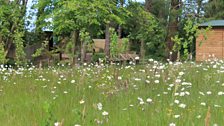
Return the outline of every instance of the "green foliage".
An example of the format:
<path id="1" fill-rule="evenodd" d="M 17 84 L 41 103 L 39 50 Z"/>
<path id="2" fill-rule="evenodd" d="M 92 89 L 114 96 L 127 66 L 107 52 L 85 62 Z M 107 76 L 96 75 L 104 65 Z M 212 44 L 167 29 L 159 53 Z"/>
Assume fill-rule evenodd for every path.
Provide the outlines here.
<path id="1" fill-rule="evenodd" d="M 73 51 L 74 47 L 75 49 L 75 45 L 71 40 L 67 42 L 66 45 L 65 50 L 64 50 L 66 54 L 69 54 L 67 55 L 71 58 L 75 56 L 74 52 Z"/>
<path id="2" fill-rule="evenodd" d="M 45 40 L 41 45 L 41 47 L 37 49 L 33 55 L 32 54 L 32 58 L 33 56 L 34 58 L 39 56 L 42 55 L 46 48 L 48 44 L 47 40 L 46 42 Z"/>
<path id="3" fill-rule="evenodd" d="M 212 0 L 211 2 L 211 0 L 205 4 L 205 17 L 211 19 L 224 19 L 224 1 L 222 0 Z"/>
<path id="4" fill-rule="evenodd" d="M 150 13 L 145 11 L 145 10 L 142 5 L 136 2 L 130 2 L 128 8 L 127 6 L 127 10 L 132 14 L 129 18 L 127 18 L 126 24 L 124 28 L 129 36 L 128 36 L 131 42 L 132 41 L 133 42 L 131 47 L 130 48 L 136 50 L 134 51 L 138 51 L 140 50 L 139 45 L 140 41 L 144 41 L 145 45 L 146 55 L 149 55 L 150 57 L 157 58 L 161 58 L 164 56 L 165 44 L 165 36 L 164 32 L 165 33 L 160 26 L 162 26 L 156 18 Z"/>
<path id="5" fill-rule="evenodd" d="M 117 56 L 119 52 L 118 43 L 118 36 L 114 29 L 110 28 L 110 36 L 111 34 L 110 39 L 111 43 L 110 44 L 110 54 L 112 58 L 116 57 Z"/>
<path id="6" fill-rule="evenodd" d="M 8 53 L 13 52 L 13 50 L 11 50 L 11 48 L 14 44 L 16 47 L 16 57 L 10 57 L 13 58 L 19 64 L 24 63 L 25 61 L 25 55 L 23 46 L 24 42 L 24 33 L 25 29 L 24 24 L 25 20 L 26 4 L 25 0 L 23 1 L 19 0 L 15 1 L 10 1 L 0 0 L 0 23 L 1 47 L 1 61 L 3 61 L 5 62 Z"/>
<path id="7" fill-rule="evenodd" d="M 80 31 L 80 39 L 82 43 L 82 44 L 87 52 L 91 52 L 93 49 L 93 41 L 89 33 L 90 32 L 88 32 L 84 29 Z"/>
<path id="8" fill-rule="evenodd" d="M 43 109 L 46 115 L 46 119 L 44 121 L 42 125 L 45 126 L 49 126 L 54 125 L 56 119 L 55 118 L 53 114 L 53 110 L 54 104 L 53 105 L 54 102 L 45 101 L 43 105 Z"/>
<path id="9" fill-rule="evenodd" d="M 122 53 L 124 53 L 128 51 L 129 47 L 129 39 L 127 38 L 122 38 L 121 52 Z"/>
<path id="10" fill-rule="evenodd" d="M 16 31 L 14 38 L 14 42 L 16 47 L 16 55 L 15 60 L 18 65 L 22 65 L 21 64 L 26 62 L 26 55 L 24 51 L 24 44 L 23 46 L 24 42 L 24 38 L 23 40 L 24 34 L 23 32 Z"/>
<path id="11" fill-rule="evenodd" d="M 92 60 L 95 64 L 95 62 L 99 62 L 99 60 L 105 60 L 106 56 L 105 53 L 95 53 L 92 58 Z"/>
<path id="12" fill-rule="evenodd" d="M 175 52 L 178 51 L 182 50 L 181 49 L 182 44 L 181 46 L 183 39 L 184 38 L 182 38 L 177 35 L 175 35 L 172 39 L 173 42 L 175 43 L 173 49 Z"/>
<path id="13" fill-rule="evenodd" d="M 0 64 L 5 64 L 7 61 L 6 56 L 6 52 L 5 52 L 3 43 L 0 43 Z"/>
<path id="14" fill-rule="evenodd" d="M 207 35 L 208 31 L 212 28 L 210 27 L 205 28 L 207 29 L 200 29 L 198 28 L 198 24 L 194 24 L 192 20 L 192 18 L 191 20 L 190 18 L 186 20 L 183 28 L 183 35 L 181 36 L 182 35 L 177 35 L 172 38 L 172 40 L 175 44 L 174 45 L 173 50 L 176 51 L 180 52 L 183 51 L 183 58 L 181 59 L 186 60 L 188 60 L 189 57 L 189 53 L 193 53 L 192 51 L 194 47 L 195 41 L 199 34 L 203 34 L 203 35 L 206 41 L 207 37 Z M 204 41 L 203 39 L 199 44 L 201 45 Z"/>
<path id="15" fill-rule="evenodd" d="M 121 39 L 121 43 L 118 43 L 118 36 L 114 29 L 112 27 L 110 30 L 110 36 L 111 34 L 110 39 L 111 40 L 110 47 L 110 53 L 112 58 L 113 58 L 117 57 L 119 53 L 126 53 L 128 51 L 129 39 L 127 38 L 123 38 Z"/>
<path id="16" fill-rule="evenodd" d="M 190 51 L 192 47 L 193 49 L 192 45 L 194 44 L 194 41 L 197 36 L 196 37 L 198 30 L 198 24 L 194 24 L 191 19 L 187 19 L 184 25 L 183 32 L 184 30 L 184 36 L 182 37 L 177 35 L 173 38 L 172 39 L 172 40 L 175 44 L 173 48 L 174 51 L 178 51 L 179 53 L 183 48 L 183 59 L 186 60 L 188 59 L 189 55 L 189 51 Z"/>

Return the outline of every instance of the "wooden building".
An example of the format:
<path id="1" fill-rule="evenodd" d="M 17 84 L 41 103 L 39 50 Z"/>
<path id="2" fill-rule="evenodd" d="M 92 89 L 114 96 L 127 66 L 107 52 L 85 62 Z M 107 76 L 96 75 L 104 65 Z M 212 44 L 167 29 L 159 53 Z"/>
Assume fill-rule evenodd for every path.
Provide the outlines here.
<path id="1" fill-rule="evenodd" d="M 208 59 L 215 59 L 213 58 L 223 59 L 224 57 L 224 20 L 213 20 L 208 22 L 207 22 L 200 25 L 199 28 L 202 30 L 210 26 L 212 27 L 210 31 L 205 34 L 203 34 L 203 32 L 197 37 L 196 42 L 196 61 L 204 61 Z"/>

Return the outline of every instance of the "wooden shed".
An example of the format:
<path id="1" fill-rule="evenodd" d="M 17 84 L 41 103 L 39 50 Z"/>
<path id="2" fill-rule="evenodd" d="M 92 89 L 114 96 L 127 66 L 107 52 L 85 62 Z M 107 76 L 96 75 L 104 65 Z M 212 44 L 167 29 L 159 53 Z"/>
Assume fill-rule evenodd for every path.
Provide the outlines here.
<path id="1" fill-rule="evenodd" d="M 224 57 L 224 20 L 211 20 L 213 21 L 206 22 L 200 25 L 199 28 L 202 30 L 210 26 L 212 27 L 210 31 L 205 34 L 207 35 L 203 35 L 203 32 L 197 37 L 196 42 L 196 61 L 205 61 L 205 60 L 214 58 L 223 59 Z"/>

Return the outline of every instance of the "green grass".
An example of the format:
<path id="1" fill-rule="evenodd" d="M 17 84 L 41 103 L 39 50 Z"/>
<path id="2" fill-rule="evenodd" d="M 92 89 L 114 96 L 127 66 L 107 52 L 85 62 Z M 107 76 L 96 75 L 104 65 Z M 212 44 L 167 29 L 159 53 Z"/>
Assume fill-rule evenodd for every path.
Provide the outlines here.
<path id="1" fill-rule="evenodd" d="M 64 126 L 73 126 L 76 124 L 83 126 L 101 125 L 116 126 L 168 126 L 173 122 L 178 126 L 204 126 L 209 106 L 210 108 L 210 115 L 209 125 L 217 124 L 220 126 L 224 123 L 224 95 L 218 95 L 218 92 L 224 92 L 224 75 L 222 71 L 224 64 L 219 61 L 215 62 L 199 64 L 191 63 L 185 63 L 177 65 L 161 64 L 152 62 L 143 66 L 138 65 L 124 66 L 88 66 L 71 68 L 69 67 L 53 67 L 46 69 L 34 69 L 30 70 L 26 69 L 14 70 L 0 70 L 0 125 L 5 126 L 53 126 L 55 122 L 62 122 Z M 102 110 L 98 110 L 97 106 L 98 102 L 103 104 Z M 107 116 L 101 115 L 104 111 L 109 112 Z M 149 97 L 153 101 L 149 103 L 145 100 Z M 141 104 L 139 98 L 142 98 L 145 103 Z M 181 109 L 180 104 L 187 105 Z M 179 99 L 179 104 L 173 102 Z M 179 78 L 182 82 L 176 82 Z M 159 80 L 159 83 L 155 83 L 155 80 Z M 181 71 L 184 75 L 179 75 Z M 75 83 L 70 82 L 75 79 Z M 188 82 L 186 86 L 183 82 Z M 185 96 L 176 95 L 178 93 Z M 179 119 L 174 117 L 179 115 Z M 81 100 L 85 102 L 80 104 Z"/>

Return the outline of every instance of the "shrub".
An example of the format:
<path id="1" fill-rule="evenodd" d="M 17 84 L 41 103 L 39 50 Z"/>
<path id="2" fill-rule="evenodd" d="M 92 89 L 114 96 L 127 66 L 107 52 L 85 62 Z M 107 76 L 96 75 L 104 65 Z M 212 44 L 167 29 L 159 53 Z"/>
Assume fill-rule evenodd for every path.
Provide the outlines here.
<path id="1" fill-rule="evenodd" d="M 99 58 L 100 59 L 104 60 L 106 56 L 105 57 L 105 53 L 95 53 L 92 58 L 92 61 L 95 62 L 99 62 Z"/>

